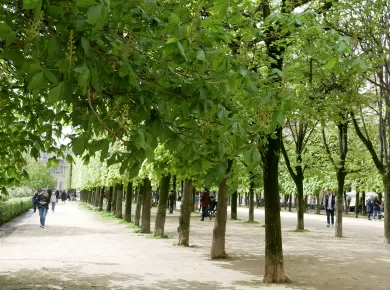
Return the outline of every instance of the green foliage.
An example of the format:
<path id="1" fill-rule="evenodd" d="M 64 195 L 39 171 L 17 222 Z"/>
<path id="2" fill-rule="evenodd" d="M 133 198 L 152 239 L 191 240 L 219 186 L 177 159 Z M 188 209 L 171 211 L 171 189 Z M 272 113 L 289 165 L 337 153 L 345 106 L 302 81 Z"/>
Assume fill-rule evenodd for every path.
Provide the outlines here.
<path id="1" fill-rule="evenodd" d="M 48 168 L 48 164 L 37 161 L 32 158 L 27 156 L 26 159 L 27 160 L 26 171 L 28 175 L 28 179 L 22 180 L 21 184 L 28 187 L 31 189 L 46 188 L 49 184 L 53 190 L 57 185 L 57 181 L 52 172 L 52 168 Z"/>
<path id="2" fill-rule="evenodd" d="M 13 198 L 9 200 L 4 202 L 0 202 L 0 225 L 18 216 L 32 208 L 32 204 L 31 197 L 25 197 L 21 198 Z"/>

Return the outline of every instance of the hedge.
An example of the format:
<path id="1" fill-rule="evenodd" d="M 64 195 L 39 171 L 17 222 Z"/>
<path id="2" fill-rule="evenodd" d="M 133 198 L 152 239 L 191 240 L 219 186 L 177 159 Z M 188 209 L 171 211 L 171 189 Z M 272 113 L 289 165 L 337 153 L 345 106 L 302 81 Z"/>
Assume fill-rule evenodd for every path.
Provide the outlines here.
<path id="1" fill-rule="evenodd" d="M 31 197 L 25 197 L 21 198 L 13 198 L 9 200 L 4 202 L 0 202 L 0 225 L 22 214 L 32 208 L 32 202 Z"/>

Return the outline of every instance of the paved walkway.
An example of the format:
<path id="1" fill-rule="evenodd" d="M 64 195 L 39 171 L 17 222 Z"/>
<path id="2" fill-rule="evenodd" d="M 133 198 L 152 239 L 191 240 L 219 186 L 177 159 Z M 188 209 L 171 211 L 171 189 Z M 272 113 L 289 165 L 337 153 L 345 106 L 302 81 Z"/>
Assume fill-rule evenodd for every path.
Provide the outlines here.
<path id="1" fill-rule="evenodd" d="M 255 209 L 255 218 L 260 224 L 245 224 L 247 208 L 238 208 L 240 221 L 229 221 L 227 229 L 227 249 L 230 259 L 221 261 L 209 261 L 208 256 L 211 244 L 213 221 L 200 222 L 196 213 L 191 220 L 190 243 L 197 247 L 187 248 L 173 246 L 177 238 L 178 212 L 167 216 L 166 231 L 170 239 L 150 239 L 121 223 L 103 220 L 97 213 L 83 209 L 75 201 L 57 205 L 55 213 L 49 212 L 44 230 L 39 227 L 39 215 L 30 213 L 26 214 L 24 224 L 18 227 L 18 222 L 13 222 L 6 233 L 0 234 L 0 290 L 21 289 L 206 289 L 322 289 L 389 289 L 390 279 L 387 274 L 390 270 L 390 252 L 388 246 L 381 244 L 383 233 L 383 222 L 370 222 L 363 219 L 344 219 L 346 239 L 334 239 L 334 230 L 325 226 L 325 216 L 305 215 L 305 221 L 310 233 L 293 233 L 289 231 L 295 228 L 296 214 L 282 211 L 284 252 L 286 273 L 295 282 L 287 285 L 267 285 L 261 283 L 264 272 L 264 230 L 261 226 L 264 219 L 264 211 Z"/>

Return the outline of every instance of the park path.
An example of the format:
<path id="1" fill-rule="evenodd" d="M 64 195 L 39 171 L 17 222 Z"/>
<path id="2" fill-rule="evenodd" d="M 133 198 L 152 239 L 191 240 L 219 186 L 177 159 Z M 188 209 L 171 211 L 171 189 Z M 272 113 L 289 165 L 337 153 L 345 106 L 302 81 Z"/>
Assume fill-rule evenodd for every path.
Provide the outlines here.
<path id="1" fill-rule="evenodd" d="M 260 289 L 264 288 L 279 289 L 293 289 L 285 286 L 261 285 L 261 276 L 239 271 L 220 266 L 225 262 L 216 262 L 206 259 L 208 248 L 184 248 L 171 245 L 177 240 L 173 239 L 156 240 L 149 239 L 120 223 L 112 221 L 105 221 L 96 213 L 83 209 L 75 202 L 69 202 L 56 204 L 55 213 L 48 212 L 45 229 L 39 228 L 39 215 L 29 213 L 25 222 L 13 232 L 0 238 L 0 290 L 17 289 L 154 289 Z M 176 223 L 177 213 L 173 216 L 169 216 L 167 220 Z M 207 222 L 207 228 L 211 227 L 213 222 Z"/>

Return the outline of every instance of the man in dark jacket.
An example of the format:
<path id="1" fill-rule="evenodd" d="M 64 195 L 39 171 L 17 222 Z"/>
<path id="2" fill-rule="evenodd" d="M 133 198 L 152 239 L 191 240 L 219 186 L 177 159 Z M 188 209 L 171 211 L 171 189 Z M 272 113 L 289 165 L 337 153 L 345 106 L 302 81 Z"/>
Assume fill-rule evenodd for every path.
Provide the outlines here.
<path id="1" fill-rule="evenodd" d="M 175 195 L 173 191 L 170 191 L 168 198 L 168 202 L 169 212 L 170 213 L 172 214 L 174 209 L 175 197 Z"/>
<path id="2" fill-rule="evenodd" d="M 331 223 L 333 228 L 334 222 L 334 218 L 335 200 L 335 195 L 333 194 L 331 189 L 330 188 L 326 191 L 328 191 L 328 193 L 325 197 L 325 206 L 327 217 L 327 227 L 331 226 L 330 225 L 330 216 L 331 218 Z"/>
<path id="3" fill-rule="evenodd" d="M 32 200 L 34 212 L 35 213 L 38 206 L 38 191 L 36 192 L 35 193 L 32 198 Z"/>
<path id="4" fill-rule="evenodd" d="M 208 188 L 205 187 L 203 192 L 201 194 L 200 199 L 200 203 L 202 208 L 202 212 L 201 221 L 204 221 L 204 217 L 207 217 L 208 215 L 208 208 L 210 200 L 210 194 Z"/>
<path id="5" fill-rule="evenodd" d="M 366 211 L 368 216 L 368 220 L 371 220 L 371 216 L 373 212 L 373 204 L 372 197 L 369 197 L 366 202 Z"/>
<path id="6" fill-rule="evenodd" d="M 374 219 L 375 221 L 380 219 L 380 210 L 381 204 L 380 200 L 376 197 L 374 197 L 373 205 Z"/>

